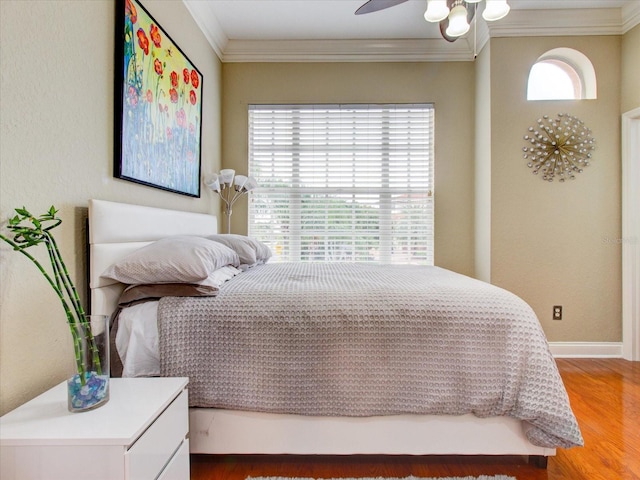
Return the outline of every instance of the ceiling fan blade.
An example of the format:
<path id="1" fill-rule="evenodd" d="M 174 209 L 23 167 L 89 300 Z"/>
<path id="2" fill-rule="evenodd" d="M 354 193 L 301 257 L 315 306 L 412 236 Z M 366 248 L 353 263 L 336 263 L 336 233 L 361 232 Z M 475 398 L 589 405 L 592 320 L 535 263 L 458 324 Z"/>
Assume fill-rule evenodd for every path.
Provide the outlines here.
<path id="1" fill-rule="evenodd" d="M 393 7 L 409 0 L 369 0 L 356 10 L 355 14 L 358 15 L 370 13 Z"/>

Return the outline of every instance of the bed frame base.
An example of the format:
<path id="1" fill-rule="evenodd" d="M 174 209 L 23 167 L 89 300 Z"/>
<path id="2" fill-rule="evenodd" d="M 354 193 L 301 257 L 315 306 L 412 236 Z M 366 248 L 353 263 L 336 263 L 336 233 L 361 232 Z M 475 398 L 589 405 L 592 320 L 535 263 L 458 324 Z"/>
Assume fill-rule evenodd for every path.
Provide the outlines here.
<path id="1" fill-rule="evenodd" d="M 531 464 L 541 469 L 547 469 L 548 463 L 548 458 L 547 456 L 535 455 L 530 455 L 528 459 L 530 464 Z"/>
<path id="2" fill-rule="evenodd" d="M 461 416 L 399 415 L 387 417 L 313 417 L 200 408 L 190 408 L 190 453 L 229 454 L 351 455 L 356 454 L 416 455 L 530 455 L 530 461 L 541 467 L 547 457 L 555 454 L 555 449 L 534 446 L 524 437 L 522 421 L 506 417 L 481 419 L 470 414 Z"/>

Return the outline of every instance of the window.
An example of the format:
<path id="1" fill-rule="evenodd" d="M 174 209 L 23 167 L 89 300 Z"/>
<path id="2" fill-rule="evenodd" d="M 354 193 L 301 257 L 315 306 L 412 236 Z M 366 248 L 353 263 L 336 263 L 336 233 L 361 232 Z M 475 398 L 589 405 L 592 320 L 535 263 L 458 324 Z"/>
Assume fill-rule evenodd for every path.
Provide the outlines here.
<path id="1" fill-rule="evenodd" d="M 579 99 L 582 95 L 582 87 L 580 79 L 576 71 L 570 66 L 562 61 L 550 59 L 537 62 L 530 71 L 528 89 L 528 100 L 574 99 Z"/>
<path id="2" fill-rule="evenodd" d="M 433 134 L 434 110 L 431 104 L 406 105 L 351 105 L 249 106 L 249 173 L 256 178 L 259 187 L 252 191 L 249 206 L 249 235 L 255 236 L 271 246 L 275 261 L 351 261 L 364 262 L 433 264 Z"/>
<path id="3" fill-rule="evenodd" d="M 530 70 L 528 81 L 527 100 L 589 99 L 597 98 L 596 80 L 594 68 L 589 59 L 581 52 L 568 48 L 558 48 L 549 51 L 539 57 Z"/>

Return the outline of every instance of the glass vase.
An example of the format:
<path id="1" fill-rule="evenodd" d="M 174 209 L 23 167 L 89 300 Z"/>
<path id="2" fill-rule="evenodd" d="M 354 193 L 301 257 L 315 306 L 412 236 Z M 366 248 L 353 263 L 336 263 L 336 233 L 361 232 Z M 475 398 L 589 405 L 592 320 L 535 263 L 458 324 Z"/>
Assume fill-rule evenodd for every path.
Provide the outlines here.
<path id="1" fill-rule="evenodd" d="M 74 375 L 67 380 L 68 408 L 70 412 L 80 412 L 94 409 L 105 404 L 109 398 L 110 361 L 109 356 L 109 317 L 105 315 L 88 315 L 86 323 L 78 322 L 69 326 L 72 332 L 76 371 Z"/>

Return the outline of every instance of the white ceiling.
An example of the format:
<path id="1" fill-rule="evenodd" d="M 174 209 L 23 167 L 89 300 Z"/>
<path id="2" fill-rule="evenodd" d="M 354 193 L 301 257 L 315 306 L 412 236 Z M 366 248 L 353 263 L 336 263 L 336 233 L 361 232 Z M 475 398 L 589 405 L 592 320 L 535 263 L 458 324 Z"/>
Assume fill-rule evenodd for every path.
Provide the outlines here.
<path id="1" fill-rule="evenodd" d="M 621 35 L 640 22 L 640 0 L 508 0 L 512 11 L 504 19 L 488 24 L 477 15 L 477 32 L 472 31 L 452 44 L 441 38 L 438 26 L 425 21 L 423 16 L 427 0 L 411 0 L 391 8 L 357 17 L 354 13 L 366 0 L 182 0 L 223 62 L 254 61 L 457 61 L 473 59 L 473 53 L 481 48 L 489 37 L 555 35 Z"/>

